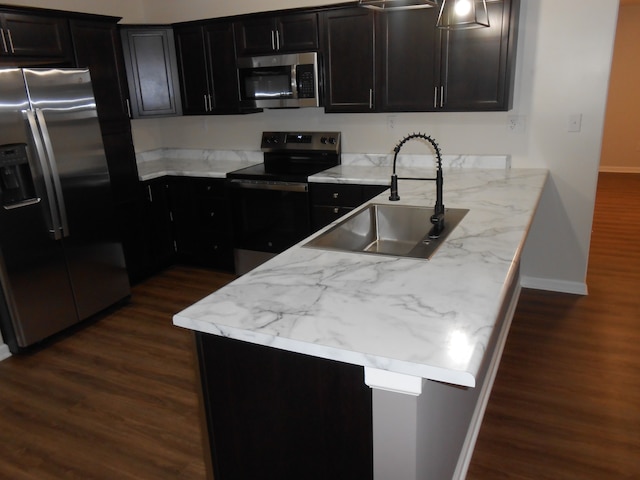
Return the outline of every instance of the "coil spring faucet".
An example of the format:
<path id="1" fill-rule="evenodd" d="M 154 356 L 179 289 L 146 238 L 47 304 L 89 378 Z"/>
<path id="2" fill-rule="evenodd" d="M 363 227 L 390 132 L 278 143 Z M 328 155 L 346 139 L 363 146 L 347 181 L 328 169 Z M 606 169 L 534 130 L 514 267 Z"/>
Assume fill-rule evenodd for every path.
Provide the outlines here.
<path id="1" fill-rule="evenodd" d="M 437 172 L 435 178 L 428 178 L 400 177 L 400 179 L 407 180 L 427 180 L 436 182 L 436 201 L 433 215 L 431 215 L 430 220 L 433 226 L 428 234 L 430 238 L 438 238 L 445 227 L 445 210 L 443 202 L 443 180 L 441 151 L 438 145 L 432 137 L 422 133 L 413 133 L 404 137 L 394 148 L 393 170 L 391 178 L 391 187 L 389 201 L 396 201 L 400 200 L 398 192 L 398 177 L 396 173 L 396 164 L 398 155 L 404 144 L 413 139 L 422 139 L 428 142 L 433 148 L 436 154 L 437 164 Z"/>

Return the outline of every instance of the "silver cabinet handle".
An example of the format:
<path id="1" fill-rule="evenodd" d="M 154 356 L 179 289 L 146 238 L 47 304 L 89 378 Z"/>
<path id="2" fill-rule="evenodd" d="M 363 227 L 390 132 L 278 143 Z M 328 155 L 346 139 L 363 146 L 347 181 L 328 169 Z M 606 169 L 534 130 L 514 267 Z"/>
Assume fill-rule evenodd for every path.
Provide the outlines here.
<path id="1" fill-rule="evenodd" d="M 434 109 L 437 108 L 438 89 L 437 85 L 435 88 L 434 86 L 434 94 L 433 105 Z"/>
<path id="2" fill-rule="evenodd" d="M 372 109 L 373 109 L 373 90 L 371 87 L 369 90 L 369 108 Z"/>
<path id="3" fill-rule="evenodd" d="M 212 96 L 211 94 L 208 94 L 209 108 L 209 110 L 207 111 L 211 112 L 213 111 Z"/>
<path id="4" fill-rule="evenodd" d="M 10 50 L 12 54 L 15 53 L 14 45 L 12 39 L 12 37 L 10 29 L 7 29 L 7 34 L 9 42 Z"/>
<path id="5" fill-rule="evenodd" d="M 132 117 L 130 105 L 130 103 L 129 99 L 125 99 L 126 106 L 127 112 L 128 117 L 131 119 Z"/>
<path id="6" fill-rule="evenodd" d="M 440 89 L 440 108 L 443 108 L 444 98 L 444 86 L 441 86 Z"/>
<path id="7" fill-rule="evenodd" d="M 276 50 L 275 39 L 275 32 L 273 29 L 271 32 L 272 48 L 272 50 Z"/>
<path id="8" fill-rule="evenodd" d="M 149 202 L 153 203 L 153 197 L 151 187 L 150 185 L 147 185 L 147 190 Z"/>
<path id="9" fill-rule="evenodd" d="M 277 30 L 275 31 L 276 37 L 276 50 L 280 50 L 280 38 L 279 31 Z"/>
<path id="10" fill-rule="evenodd" d="M 9 53 L 8 48 L 7 50 L 7 45 L 4 32 L 4 29 L 0 29 L 0 35 L 2 39 L 2 42 L 3 50 L 5 53 Z"/>
<path id="11" fill-rule="evenodd" d="M 207 94 L 204 94 L 204 106 L 205 112 L 208 112 L 208 105 Z"/>

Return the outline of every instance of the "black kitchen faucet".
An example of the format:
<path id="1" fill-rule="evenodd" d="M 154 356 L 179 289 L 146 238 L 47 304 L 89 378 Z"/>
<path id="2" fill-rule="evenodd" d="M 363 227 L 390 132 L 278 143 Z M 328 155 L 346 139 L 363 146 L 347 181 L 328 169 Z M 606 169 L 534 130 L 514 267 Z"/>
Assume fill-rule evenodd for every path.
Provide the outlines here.
<path id="1" fill-rule="evenodd" d="M 398 192 L 398 177 L 396 173 L 396 163 L 399 152 L 405 143 L 412 139 L 418 138 L 425 140 L 430 143 L 436 153 L 437 165 L 437 172 L 435 178 L 401 177 L 399 179 L 408 180 L 428 180 L 436 182 L 436 202 L 434 208 L 434 212 L 429 219 L 433 225 L 428 234 L 430 238 L 438 238 L 445 227 L 445 210 L 443 202 L 443 180 L 441 151 L 438 145 L 432 137 L 422 133 L 413 133 L 406 136 L 395 146 L 394 151 L 393 170 L 391 178 L 391 187 L 389 201 L 396 201 L 400 200 Z"/>

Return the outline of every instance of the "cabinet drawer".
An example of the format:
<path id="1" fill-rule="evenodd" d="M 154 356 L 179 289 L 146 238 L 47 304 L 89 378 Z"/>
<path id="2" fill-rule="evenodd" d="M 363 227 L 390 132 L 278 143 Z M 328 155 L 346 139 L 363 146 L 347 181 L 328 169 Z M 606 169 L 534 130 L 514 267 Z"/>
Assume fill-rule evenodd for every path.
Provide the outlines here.
<path id="1" fill-rule="evenodd" d="M 324 184 L 320 185 L 311 184 L 311 201 L 313 205 L 338 206 L 343 206 L 354 207 L 358 205 L 362 202 L 361 188 L 357 185 Z"/>
<path id="2" fill-rule="evenodd" d="M 200 180 L 195 183 L 192 187 L 194 188 L 194 192 L 198 197 L 205 198 L 224 198 L 226 194 L 225 191 L 225 184 L 224 180 L 218 179 L 211 180 Z"/>
<path id="3" fill-rule="evenodd" d="M 314 206 L 312 209 L 312 226 L 314 232 L 338 219 L 353 210 L 353 207 L 323 206 Z"/>

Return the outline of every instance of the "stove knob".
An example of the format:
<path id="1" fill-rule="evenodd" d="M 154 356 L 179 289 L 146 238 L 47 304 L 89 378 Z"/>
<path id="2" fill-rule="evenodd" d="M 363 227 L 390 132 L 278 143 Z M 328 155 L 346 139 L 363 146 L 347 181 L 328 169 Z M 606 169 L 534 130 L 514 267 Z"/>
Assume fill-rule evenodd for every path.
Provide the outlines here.
<path id="1" fill-rule="evenodd" d="M 326 144 L 328 140 L 327 137 L 323 137 L 325 136 L 321 137 L 320 141 L 322 144 Z"/>
<path id="2" fill-rule="evenodd" d="M 336 138 L 334 137 L 329 137 L 328 142 L 333 145 L 335 145 L 337 142 Z"/>

